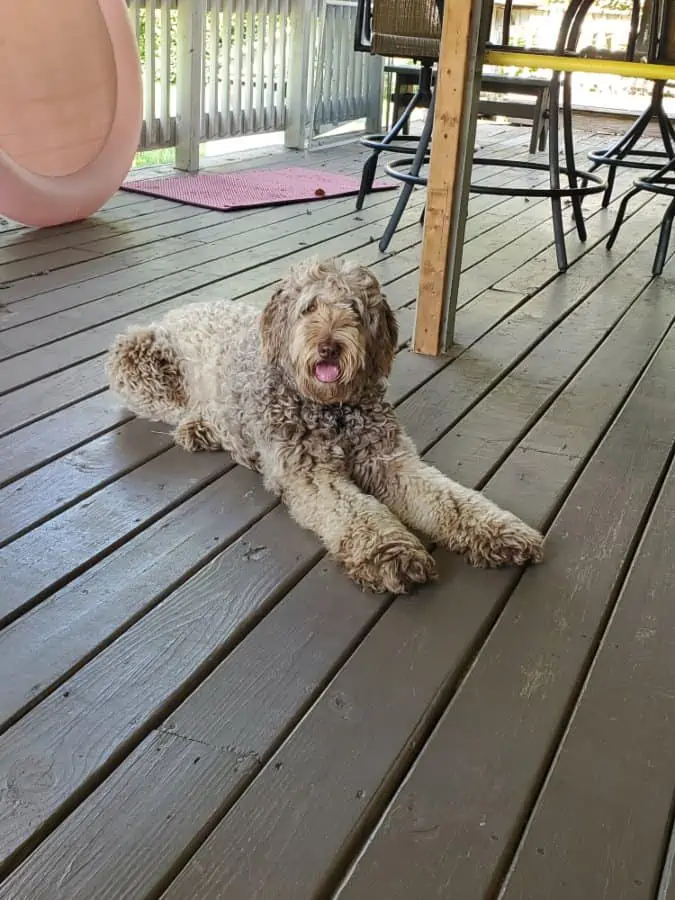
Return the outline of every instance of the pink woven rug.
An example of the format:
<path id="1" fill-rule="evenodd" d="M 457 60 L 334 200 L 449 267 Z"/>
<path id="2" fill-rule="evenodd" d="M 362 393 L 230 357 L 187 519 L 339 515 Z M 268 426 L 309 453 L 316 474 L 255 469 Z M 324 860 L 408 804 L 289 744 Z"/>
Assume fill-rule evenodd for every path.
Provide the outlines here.
<path id="1" fill-rule="evenodd" d="M 318 200 L 326 198 L 354 195 L 359 192 L 360 178 L 297 167 L 292 168 L 251 170 L 230 174 L 205 172 L 192 175 L 172 175 L 163 177 L 126 181 L 121 189 L 216 210 L 231 210 Z M 396 186 L 392 181 L 377 181 L 373 189 L 378 191 L 391 189 Z"/>

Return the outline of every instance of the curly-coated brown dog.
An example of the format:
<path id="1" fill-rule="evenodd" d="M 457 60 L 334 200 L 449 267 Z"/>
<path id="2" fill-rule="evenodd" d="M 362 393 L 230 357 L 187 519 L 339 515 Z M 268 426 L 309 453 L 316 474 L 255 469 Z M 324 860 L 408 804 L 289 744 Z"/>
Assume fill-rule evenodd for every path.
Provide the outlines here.
<path id="1" fill-rule="evenodd" d="M 520 565 L 542 559 L 542 536 L 480 494 L 458 485 L 422 461 L 384 396 L 397 342 L 397 324 L 376 279 L 368 270 L 347 262 L 331 260 L 303 265 L 292 270 L 262 312 L 226 301 L 190 305 L 171 312 L 160 322 L 118 337 L 108 360 L 110 382 L 129 408 L 141 416 L 175 425 L 175 442 L 188 450 L 227 449 L 236 461 L 261 473 L 269 490 L 281 496 L 296 520 L 319 535 L 325 545 L 355 581 L 373 590 L 401 593 L 435 575 L 434 560 L 410 529 L 415 529 L 477 565 Z"/>

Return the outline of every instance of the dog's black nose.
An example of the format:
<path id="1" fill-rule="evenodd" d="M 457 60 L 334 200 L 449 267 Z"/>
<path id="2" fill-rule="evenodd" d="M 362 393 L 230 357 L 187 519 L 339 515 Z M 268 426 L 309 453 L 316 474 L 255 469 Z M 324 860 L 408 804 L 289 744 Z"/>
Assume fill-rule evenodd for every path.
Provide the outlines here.
<path id="1" fill-rule="evenodd" d="M 340 354 L 340 349 L 338 344 L 332 341 L 326 341 L 319 344 L 318 350 L 321 360 L 337 360 Z"/>

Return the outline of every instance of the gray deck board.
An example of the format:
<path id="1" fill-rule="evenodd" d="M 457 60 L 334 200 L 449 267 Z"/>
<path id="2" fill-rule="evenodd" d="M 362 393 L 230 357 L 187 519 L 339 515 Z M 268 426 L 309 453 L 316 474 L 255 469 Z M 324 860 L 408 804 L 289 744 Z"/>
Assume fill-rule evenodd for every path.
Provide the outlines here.
<path id="1" fill-rule="evenodd" d="M 628 577 L 616 605 L 553 766 L 540 795 L 501 897 L 505 900 L 534 900 L 541 896 L 540 885 L 546 880 L 551 900 L 575 893 L 580 897 L 629 895 L 637 900 L 654 897 L 660 878 L 664 846 L 670 827 L 675 777 L 672 749 L 675 744 L 675 718 L 673 708 L 675 677 L 675 534 L 675 472 L 671 466 Z M 606 860 L 610 865 L 599 866 L 597 860 Z"/>
<path id="2" fill-rule="evenodd" d="M 411 353 L 423 194 L 416 195 L 386 257 L 375 246 L 396 195 L 376 194 L 357 215 L 351 198 L 229 215 L 120 192 L 94 219 L 39 233 L 4 225 L 0 235 L 0 644 L 0 900 L 250 900 L 415 899 L 594 900 L 595 896 L 672 897 L 672 736 L 673 451 L 675 327 L 671 274 L 654 281 L 649 274 L 663 202 L 646 198 L 631 205 L 631 216 L 612 254 L 603 249 L 614 215 L 588 203 L 588 242 L 569 237 L 571 268 L 561 277 L 555 270 L 548 202 L 474 196 L 470 203 L 456 344 L 442 360 Z M 430 462 L 549 531 L 548 558 L 535 571 L 482 572 L 438 551 L 440 581 L 411 598 L 365 596 L 326 559 L 315 538 L 298 528 L 252 473 L 234 466 L 226 454 L 187 455 L 172 446 L 166 427 L 135 421 L 106 390 L 102 356 L 113 335 L 129 323 L 147 321 L 181 303 L 217 297 L 263 305 L 287 265 L 311 253 L 340 253 L 374 267 L 400 320 L 401 339 L 389 390 L 405 425 Z M 526 131 L 486 125 L 477 137 L 487 155 L 527 156 Z M 303 164 L 357 174 L 364 156 L 348 146 L 319 151 Z M 221 169 L 283 164 L 300 158 L 278 148 L 222 162 Z M 480 171 L 476 177 L 496 183 L 542 183 L 542 173 Z M 617 177 L 616 197 L 630 189 L 632 174 Z M 589 133 L 578 138 L 580 155 L 597 139 Z"/>

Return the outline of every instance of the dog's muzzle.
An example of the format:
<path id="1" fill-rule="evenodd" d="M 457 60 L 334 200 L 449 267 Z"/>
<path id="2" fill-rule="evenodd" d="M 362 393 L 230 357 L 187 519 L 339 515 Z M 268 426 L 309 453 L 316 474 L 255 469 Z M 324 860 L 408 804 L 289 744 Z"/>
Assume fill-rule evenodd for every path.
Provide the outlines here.
<path id="1" fill-rule="evenodd" d="M 320 383 L 329 384 L 334 383 L 338 381 L 341 375 L 340 360 L 340 347 L 335 341 L 327 341 L 320 343 L 318 349 L 319 361 L 315 364 L 314 371 L 315 376 Z"/>

